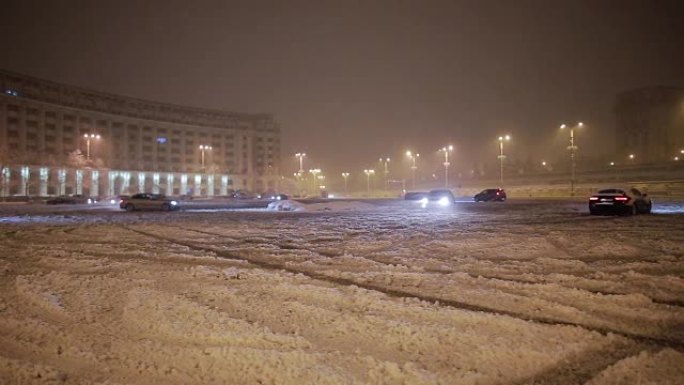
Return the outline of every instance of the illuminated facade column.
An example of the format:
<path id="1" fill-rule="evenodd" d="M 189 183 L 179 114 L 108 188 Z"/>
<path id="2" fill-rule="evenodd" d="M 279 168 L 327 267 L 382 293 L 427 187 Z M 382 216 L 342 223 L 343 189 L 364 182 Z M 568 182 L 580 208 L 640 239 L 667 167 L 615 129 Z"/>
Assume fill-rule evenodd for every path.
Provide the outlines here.
<path id="1" fill-rule="evenodd" d="M 153 180 L 152 193 L 159 194 L 160 192 L 160 187 L 159 185 L 160 177 L 159 173 L 155 173 L 157 172 L 153 173 Z"/>
<path id="2" fill-rule="evenodd" d="M 226 196 L 227 194 L 227 192 L 228 176 L 223 175 L 225 176 L 221 176 L 221 182 L 220 193 L 222 196 Z"/>
<path id="3" fill-rule="evenodd" d="M 207 178 L 207 192 L 206 196 L 211 197 L 215 196 L 214 195 L 214 175 L 209 175 Z"/>
<path id="4" fill-rule="evenodd" d="M 90 196 L 98 196 L 99 194 L 99 171 L 97 170 L 92 170 L 91 173 L 91 179 Z"/>
<path id="5" fill-rule="evenodd" d="M 117 172 L 113 171 L 109 171 L 107 177 L 107 187 L 108 195 L 111 196 L 119 195 L 121 192 L 116 191 L 116 182 Z"/>
<path id="6" fill-rule="evenodd" d="M 62 169 L 58 170 L 58 188 L 57 195 L 66 195 L 66 177 L 67 173 L 66 169 Z"/>
<path id="7" fill-rule="evenodd" d="M 201 196 L 202 180 L 202 175 L 200 174 L 196 174 L 194 180 L 194 187 L 193 196 Z"/>
<path id="8" fill-rule="evenodd" d="M 83 171 L 81 170 L 76 170 L 75 173 L 75 184 L 76 190 L 75 194 L 83 194 Z"/>
<path id="9" fill-rule="evenodd" d="M 188 178 L 187 174 L 182 174 L 181 176 L 180 195 L 187 195 L 188 193 Z"/>
<path id="10" fill-rule="evenodd" d="M 9 167 L 3 167 L 0 171 L 0 196 L 9 196 L 10 192 L 10 185 L 11 171 Z"/>
<path id="11" fill-rule="evenodd" d="M 48 194 L 48 190 L 49 172 L 50 172 L 49 168 L 43 167 L 44 168 L 40 168 L 39 173 L 39 189 L 38 194 L 41 196 L 47 196 Z"/>
<path id="12" fill-rule="evenodd" d="M 146 176 L 145 172 L 139 172 L 138 175 L 138 192 L 145 192 L 145 188 Z"/>
<path id="13" fill-rule="evenodd" d="M 19 195 L 25 196 L 28 195 L 28 189 L 30 181 L 30 171 L 29 167 L 21 167 L 20 170 L 21 183 L 19 187 Z"/>
<path id="14" fill-rule="evenodd" d="M 174 174 L 170 173 L 167 174 L 166 187 L 166 195 L 173 195 L 174 193 Z"/>

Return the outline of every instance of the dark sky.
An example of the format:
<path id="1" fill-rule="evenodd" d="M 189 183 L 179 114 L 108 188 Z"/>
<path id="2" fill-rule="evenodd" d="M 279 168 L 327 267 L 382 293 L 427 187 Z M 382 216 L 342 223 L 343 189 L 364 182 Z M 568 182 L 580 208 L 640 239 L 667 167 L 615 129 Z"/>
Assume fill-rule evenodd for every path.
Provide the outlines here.
<path id="1" fill-rule="evenodd" d="M 309 155 L 304 168 L 319 166 L 333 174 L 343 170 L 357 173 L 365 167 L 376 167 L 379 155 L 398 159 L 407 147 L 419 151 L 424 162 L 440 163 L 436 150 L 446 144 L 455 145 L 454 166 L 465 170 L 478 160 L 496 163 L 498 134 L 509 133 L 514 137 L 506 151 L 516 159 L 552 159 L 555 154 L 564 154 L 565 136 L 559 136 L 558 125 L 581 120 L 589 125 L 577 137 L 584 155 L 611 153 L 615 127 L 611 110 L 616 92 L 649 85 L 684 85 L 684 11 L 680 1 L 643 0 L 437 1 L 276 0 L 272 1 L 61 1 L 3 0 L 0 5 L 0 68 L 98 90 L 159 101 L 233 111 L 273 113 L 282 125 L 284 174 L 296 171 L 295 152 L 304 151 Z"/>

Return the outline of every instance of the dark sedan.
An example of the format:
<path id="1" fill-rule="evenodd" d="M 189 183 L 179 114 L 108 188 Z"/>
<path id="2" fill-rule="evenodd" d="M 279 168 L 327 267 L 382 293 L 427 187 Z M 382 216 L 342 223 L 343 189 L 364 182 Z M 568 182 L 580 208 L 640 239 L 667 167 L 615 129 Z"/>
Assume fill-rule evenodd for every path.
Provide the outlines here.
<path id="1" fill-rule="evenodd" d="M 486 189 L 475 195 L 472 199 L 476 202 L 485 201 L 497 201 L 504 202 L 507 198 L 505 190 L 501 188 L 493 188 L 491 189 Z"/>
<path id="2" fill-rule="evenodd" d="M 590 214 L 594 215 L 603 214 L 619 214 L 626 215 L 647 214 L 651 212 L 652 205 L 652 201 L 646 194 L 641 192 L 635 188 L 610 188 L 600 190 L 595 194 L 590 197 L 588 202 Z"/>

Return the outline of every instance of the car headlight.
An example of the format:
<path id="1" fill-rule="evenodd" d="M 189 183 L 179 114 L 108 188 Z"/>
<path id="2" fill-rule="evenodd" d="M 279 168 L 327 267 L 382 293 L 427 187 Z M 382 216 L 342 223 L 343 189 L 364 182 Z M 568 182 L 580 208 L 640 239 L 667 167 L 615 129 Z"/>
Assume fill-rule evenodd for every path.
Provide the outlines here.
<path id="1" fill-rule="evenodd" d="M 449 206 L 450 204 L 451 203 L 449 198 L 447 197 L 443 197 L 439 199 L 438 202 L 439 205 L 444 207 L 445 206 Z"/>
<path id="2" fill-rule="evenodd" d="M 173 200 L 174 201 L 170 201 L 170 203 L 172 206 L 176 206 L 178 203 L 177 201 Z"/>

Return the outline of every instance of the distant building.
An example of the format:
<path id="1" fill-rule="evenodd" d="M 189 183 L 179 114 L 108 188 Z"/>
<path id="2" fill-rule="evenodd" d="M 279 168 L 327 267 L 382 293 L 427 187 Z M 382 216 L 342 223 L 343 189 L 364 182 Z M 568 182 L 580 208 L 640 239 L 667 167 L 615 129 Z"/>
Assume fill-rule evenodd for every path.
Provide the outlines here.
<path id="1" fill-rule="evenodd" d="M 637 163 L 652 163 L 672 161 L 676 155 L 681 159 L 683 155 L 681 152 L 684 148 L 684 88 L 659 86 L 654 86 L 624 92 L 618 95 L 615 106 L 616 122 L 616 143 L 617 155 L 623 162 L 630 161 Z M 634 159 L 629 160 L 632 154 Z"/>
<path id="2" fill-rule="evenodd" d="M 280 127 L 270 114 L 249 114 L 175 105 L 120 96 L 66 85 L 0 70 L 0 162 L 4 186 L 0 186 L 0 195 L 22 195 L 32 185 L 36 185 L 33 195 L 57 195 L 61 193 L 108 192 L 112 195 L 143 190 L 155 190 L 170 194 L 217 195 L 239 188 L 260 191 L 277 188 L 280 153 Z M 86 138 L 86 134 L 100 137 Z"/>

